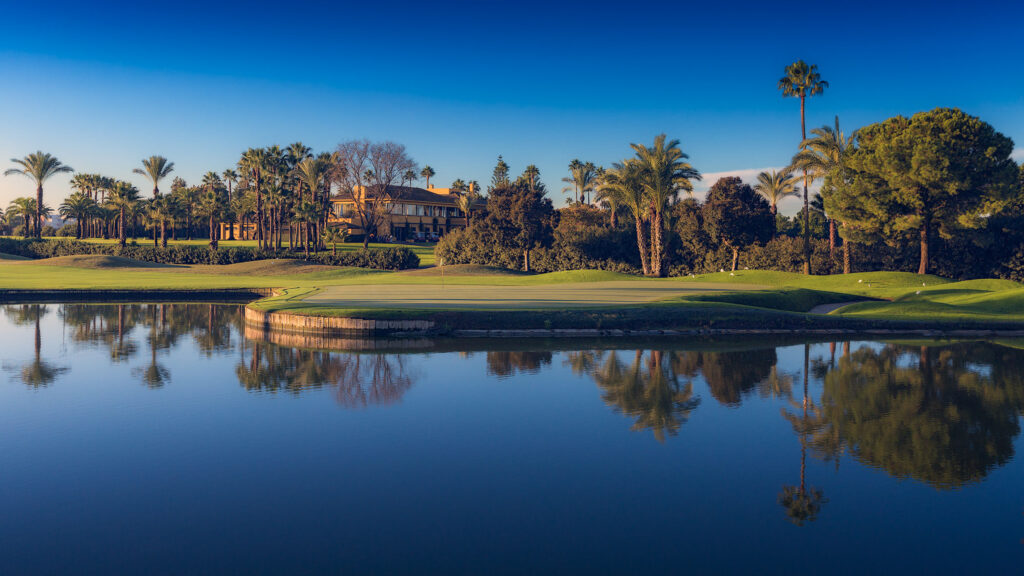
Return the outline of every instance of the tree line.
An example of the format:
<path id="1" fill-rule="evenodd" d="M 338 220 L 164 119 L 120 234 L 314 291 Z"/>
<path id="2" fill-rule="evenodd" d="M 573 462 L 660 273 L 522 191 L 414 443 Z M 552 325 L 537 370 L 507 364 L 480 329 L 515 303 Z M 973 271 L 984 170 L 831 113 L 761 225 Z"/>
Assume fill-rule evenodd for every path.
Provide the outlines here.
<path id="1" fill-rule="evenodd" d="M 555 210 L 531 195 L 543 186 L 532 164 L 515 182 L 508 179 L 508 166 L 500 156 L 491 188 L 492 201 L 471 227 L 443 239 L 436 251 L 447 261 L 531 268 L 530 254 L 540 271 L 594 267 L 658 276 L 737 269 L 738 265 L 819 273 L 852 272 L 856 269 L 907 269 L 913 249 L 916 271 L 958 277 L 1001 276 L 1024 280 L 1024 169 L 1012 161 L 1013 141 L 980 119 L 953 108 L 940 108 L 906 117 L 898 116 L 845 134 L 837 116 L 832 124 L 806 131 L 806 100 L 829 88 L 814 66 L 799 61 L 787 67 L 778 84 L 783 96 L 800 98 L 802 139 L 787 168 L 759 173 L 752 186 L 734 177 L 714 182 L 702 203 L 693 198 L 693 182 L 701 179 L 677 141 L 660 134 L 651 145 L 631 144 L 633 155 L 606 168 L 578 160 L 570 162 L 563 192 L 573 192 L 566 208 Z M 778 213 L 778 203 L 792 196 L 802 197 L 803 206 L 794 218 Z M 819 193 L 809 193 L 814 183 L 821 184 Z"/>
<path id="2" fill-rule="evenodd" d="M 366 202 L 355 202 L 355 216 L 365 233 L 363 240 L 365 248 L 401 199 L 406 186 L 423 177 L 428 184 L 435 172 L 429 165 L 420 170 L 403 145 L 388 141 L 354 140 L 340 144 L 335 151 L 316 153 L 300 142 L 282 147 L 251 148 L 242 153 L 236 165 L 221 172 L 209 171 L 194 186 L 175 176 L 166 194 L 160 188 L 172 175 L 176 165 L 163 156 L 149 156 L 132 172 L 142 175 L 152 184 L 152 195 L 146 199 L 130 182 L 97 174 L 75 173 L 71 181 L 74 191 L 57 209 L 62 217 L 75 220 L 75 238 L 118 238 L 123 246 L 128 236 L 137 236 L 141 230 L 150 230 L 155 245 L 166 247 L 168 239 L 206 237 L 215 249 L 220 239 L 235 240 L 236 227 L 242 240 L 256 240 L 260 250 L 282 250 L 286 239 L 290 250 L 316 251 L 345 240 L 346 231 L 329 225 L 332 192 L 353 196 L 358 189 L 387 190 L 388 194 L 366 194 Z M 6 224 L 27 236 L 42 237 L 44 220 L 54 212 L 43 200 L 43 184 L 53 176 L 74 171 L 51 154 L 40 151 L 12 161 L 16 166 L 4 174 L 28 176 L 36 185 L 36 197 L 16 198 L 7 209 Z M 468 194 L 474 187 L 458 178 L 453 185 L 457 193 Z M 227 224 L 227 238 L 222 238 L 221 223 Z"/>

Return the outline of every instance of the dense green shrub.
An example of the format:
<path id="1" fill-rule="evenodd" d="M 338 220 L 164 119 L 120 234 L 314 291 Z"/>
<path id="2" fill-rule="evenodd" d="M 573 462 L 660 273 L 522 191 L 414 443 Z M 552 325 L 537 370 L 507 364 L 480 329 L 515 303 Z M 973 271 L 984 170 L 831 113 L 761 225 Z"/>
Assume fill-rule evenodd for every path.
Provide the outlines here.
<path id="1" fill-rule="evenodd" d="M 404 247 L 374 249 L 366 251 L 360 250 L 335 254 L 329 253 L 311 254 L 307 259 L 303 253 L 291 252 L 264 252 L 248 247 L 224 247 L 213 250 L 206 246 L 192 245 L 176 245 L 162 248 L 147 244 L 142 245 L 132 244 L 125 245 L 91 243 L 73 240 L 44 240 L 0 238 L 0 252 L 39 259 L 62 256 L 90 254 L 121 256 L 143 261 L 171 264 L 210 264 L 219 265 L 273 258 L 285 258 L 300 259 L 328 265 L 361 267 L 385 270 L 398 270 L 419 267 L 419 257 L 409 249 Z"/>

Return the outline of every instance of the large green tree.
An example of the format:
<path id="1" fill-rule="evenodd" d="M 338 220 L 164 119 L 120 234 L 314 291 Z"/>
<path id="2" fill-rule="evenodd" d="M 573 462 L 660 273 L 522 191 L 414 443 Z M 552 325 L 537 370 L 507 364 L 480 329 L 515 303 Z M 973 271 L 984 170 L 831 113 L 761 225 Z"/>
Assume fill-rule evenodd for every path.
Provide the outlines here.
<path id="1" fill-rule="evenodd" d="M 540 182 L 532 188 L 525 182 L 519 181 L 505 184 L 494 188 L 488 196 L 487 203 L 488 216 L 486 224 L 496 230 L 498 238 L 505 238 L 509 247 L 521 253 L 523 270 L 529 272 L 531 268 L 530 259 L 531 252 L 534 248 L 550 243 L 552 231 L 553 206 L 551 200 L 545 196 L 546 189 Z"/>
<path id="2" fill-rule="evenodd" d="M 778 89 L 782 91 L 783 97 L 798 97 L 800 101 L 801 135 L 801 150 L 806 137 L 806 98 L 822 94 L 829 85 L 827 81 L 822 80 L 816 65 L 809 65 L 801 59 L 785 67 L 784 76 L 778 81 Z M 810 239 L 808 183 L 808 174 L 805 169 L 803 191 L 805 224 L 804 229 L 804 274 L 810 274 L 810 258 L 811 254 Z"/>
<path id="3" fill-rule="evenodd" d="M 772 238 L 775 228 L 775 219 L 767 201 L 737 177 L 725 177 L 720 179 L 711 187 L 702 209 L 704 227 L 711 238 L 730 248 L 733 253 L 731 270 L 736 271 L 738 260 L 739 250 L 754 243 L 764 243 Z"/>
<path id="4" fill-rule="evenodd" d="M 928 272 L 930 240 L 937 235 L 949 239 L 960 231 L 985 227 L 989 219 L 1004 208 L 1017 190 L 1018 168 L 1011 158 L 1014 142 L 983 121 L 957 109 L 940 108 L 907 118 L 900 116 L 858 130 L 859 147 L 849 155 L 850 182 L 825 198 L 825 206 L 836 218 L 854 227 L 851 233 L 892 240 L 909 233 L 917 235 L 920 246 L 919 275 Z"/>
<path id="5" fill-rule="evenodd" d="M 36 214 L 34 230 L 37 238 L 41 237 L 43 217 L 43 185 L 45 181 L 56 174 L 73 172 L 72 168 L 63 164 L 60 160 L 48 153 L 38 151 L 23 158 L 10 159 L 19 167 L 7 169 L 4 173 L 5 176 L 17 174 L 31 178 L 36 184 Z"/>

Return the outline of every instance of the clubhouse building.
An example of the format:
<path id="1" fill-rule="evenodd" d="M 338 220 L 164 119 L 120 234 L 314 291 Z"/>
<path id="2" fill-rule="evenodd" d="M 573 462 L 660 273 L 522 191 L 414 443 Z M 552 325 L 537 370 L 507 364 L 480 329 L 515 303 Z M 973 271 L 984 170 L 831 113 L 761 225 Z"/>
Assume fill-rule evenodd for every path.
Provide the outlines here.
<path id="1" fill-rule="evenodd" d="M 457 205 L 460 193 L 449 188 L 390 186 L 385 193 L 386 197 L 382 200 L 377 200 L 379 191 L 373 187 L 360 187 L 349 193 L 336 195 L 331 198 L 331 214 L 328 221 L 329 226 L 347 227 L 350 235 L 361 236 L 367 232 L 362 228 L 356 202 L 368 203 L 376 201 L 382 202 L 384 218 L 375 235 L 379 238 L 393 237 L 397 241 L 407 241 L 443 236 L 450 231 L 467 227 L 467 218 Z M 480 200 L 474 206 L 474 211 L 484 208 L 484 201 Z"/>

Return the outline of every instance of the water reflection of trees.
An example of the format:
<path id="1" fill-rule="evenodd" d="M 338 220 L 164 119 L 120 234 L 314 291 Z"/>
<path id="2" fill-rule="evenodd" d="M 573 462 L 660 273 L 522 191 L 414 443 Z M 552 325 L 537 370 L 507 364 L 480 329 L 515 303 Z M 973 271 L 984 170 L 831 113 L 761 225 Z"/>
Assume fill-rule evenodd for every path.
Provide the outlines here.
<path id="1" fill-rule="evenodd" d="M 633 430 L 651 430 L 658 441 L 665 441 L 666 434 L 674 437 L 699 404 L 699 399 L 694 396 L 692 382 L 673 366 L 678 359 L 675 353 L 656 350 L 647 352 L 637 350 L 631 353 L 606 352 L 574 352 L 568 354 L 567 362 L 576 373 L 590 374 L 602 392 L 603 401 L 617 411 L 634 419 Z"/>
<path id="2" fill-rule="evenodd" d="M 399 401 L 415 382 L 414 372 L 404 357 L 398 354 L 321 352 L 284 347 L 262 342 L 249 342 L 250 350 L 248 358 L 238 363 L 236 371 L 240 384 L 248 390 L 253 391 L 298 393 L 327 386 L 333 387 L 339 405 L 350 408 L 360 408 L 372 405 L 387 405 Z"/>
<path id="3" fill-rule="evenodd" d="M 44 387 L 54 382 L 59 375 L 68 371 L 68 367 L 56 365 L 42 358 L 41 318 L 49 312 L 49 306 L 35 304 L 27 305 L 9 305 L 4 307 L 5 314 L 8 319 L 17 325 L 32 325 L 34 329 L 34 351 L 33 360 L 23 365 L 19 372 L 20 380 L 25 384 L 34 388 Z"/>
<path id="4" fill-rule="evenodd" d="M 878 350 L 866 345 L 840 358 L 835 369 L 825 376 L 822 400 L 825 424 L 859 461 L 885 470 L 894 476 L 914 478 L 940 488 L 954 487 L 982 479 L 994 468 L 1006 463 L 1013 455 L 1013 440 L 1020 431 L 1018 418 L 1024 403 L 1024 352 L 985 344 L 968 344 L 939 347 L 890 344 Z"/>
<path id="5" fill-rule="evenodd" d="M 499 350 L 497 351 L 487 351 L 486 356 L 487 373 L 500 377 L 508 377 L 517 373 L 536 374 L 545 366 L 552 365 L 552 353 L 548 351 L 517 351 Z"/>

